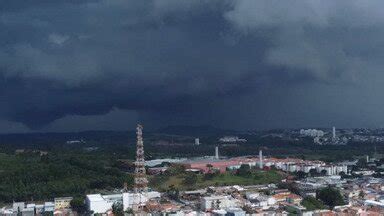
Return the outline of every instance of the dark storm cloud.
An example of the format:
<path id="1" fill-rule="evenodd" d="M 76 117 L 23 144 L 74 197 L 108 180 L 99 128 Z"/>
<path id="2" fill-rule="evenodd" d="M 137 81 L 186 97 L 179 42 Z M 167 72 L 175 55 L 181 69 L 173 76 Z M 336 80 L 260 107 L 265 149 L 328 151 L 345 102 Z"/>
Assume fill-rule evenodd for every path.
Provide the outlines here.
<path id="1" fill-rule="evenodd" d="M 57 7 L 63 4 L 83 4 L 89 2 L 96 2 L 100 0 L 84 0 L 80 1 L 76 0 L 57 0 L 53 1 L 49 0 L 2 0 L 0 3 L 0 11 L 4 12 L 9 11 L 18 11 L 30 8 L 54 7 Z"/>
<path id="2" fill-rule="evenodd" d="M 381 91 L 382 70 L 384 17 L 379 9 L 384 5 L 379 1 L 351 1 L 311 0 L 307 1 L 253 0 L 226 1 L 220 0 L 171 0 L 149 1 L 107 0 L 74 1 L 70 0 L 51 1 L 39 0 L 30 1 L 4 0 L 0 2 L 0 56 L 1 88 L 0 116 L 6 120 L 21 122 L 34 129 L 69 115 L 103 115 L 115 108 L 137 111 L 144 121 L 163 123 L 222 124 L 231 127 L 280 127 L 335 123 L 346 125 L 380 125 L 384 121 L 375 121 L 374 115 L 379 115 L 384 104 L 378 101 L 382 96 L 375 91 Z M 366 98 L 365 103 L 370 107 L 357 103 L 353 96 Z M 363 118 L 355 116 L 363 111 L 373 113 Z M 334 98 L 332 92 L 338 92 Z M 329 123 L 325 119 L 336 121 Z"/>

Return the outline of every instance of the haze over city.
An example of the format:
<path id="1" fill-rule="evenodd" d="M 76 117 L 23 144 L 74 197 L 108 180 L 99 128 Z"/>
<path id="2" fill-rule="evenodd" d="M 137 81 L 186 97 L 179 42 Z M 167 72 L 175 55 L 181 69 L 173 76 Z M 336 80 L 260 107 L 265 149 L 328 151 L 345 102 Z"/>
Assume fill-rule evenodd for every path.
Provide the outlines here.
<path id="1" fill-rule="evenodd" d="M 384 107 L 383 92 L 384 81 L 383 60 L 384 17 L 382 12 L 383 2 L 378 0 L 363 1 L 353 0 L 312 0 L 308 1 L 248 0 L 229 1 L 223 0 L 166 0 L 156 1 L 108 0 L 59 1 L 35 0 L 31 1 L 13 0 L 1 0 L 0 5 L 0 86 L 1 90 L 0 117 L 0 131 L 8 132 L 102 130 L 124 130 L 135 125 L 139 121 L 153 129 L 169 125 L 211 125 L 232 129 L 254 129 L 316 127 L 329 127 L 335 125 L 341 128 L 366 127 L 382 127 L 384 123 L 382 111 Z"/>

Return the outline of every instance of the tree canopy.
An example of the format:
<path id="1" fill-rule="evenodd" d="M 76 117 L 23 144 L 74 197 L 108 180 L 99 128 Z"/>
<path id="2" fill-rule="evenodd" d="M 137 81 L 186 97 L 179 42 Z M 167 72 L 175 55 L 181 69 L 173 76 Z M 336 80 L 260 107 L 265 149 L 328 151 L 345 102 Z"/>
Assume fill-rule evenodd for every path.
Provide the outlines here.
<path id="1" fill-rule="evenodd" d="M 306 209 L 310 211 L 320 209 L 325 209 L 325 207 L 323 203 L 315 198 L 316 197 L 310 196 L 308 196 L 303 199 L 301 203 Z"/>
<path id="2" fill-rule="evenodd" d="M 46 156 L 41 156 L 37 154 L 15 155 L 10 155 L 0 154 L 0 167 L 2 167 L 0 174 L 0 200 L 5 202 L 51 199 L 55 197 L 66 196 L 82 196 L 89 191 L 100 189 L 112 189 L 122 187 L 125 181 L 132 185 L 133 180 L 132 176 L 121 171 L 113 167 L 107 167 L 103 160 L 95 161 L 95 157 L 76 157 L 76 155 L 59 155 L 53 154 Z"/>
<path id="3" fill-rule="evenodd" d="M 317 196 L 323 203 L 331 208 L 335 207 L 333 206 L 343 205 L 345 204 L 344 200 L 339 190 L 335 188 L 331 187 L 327 187 L 322 189 L 321 188 L 318 192 L 317 190 Z"/>

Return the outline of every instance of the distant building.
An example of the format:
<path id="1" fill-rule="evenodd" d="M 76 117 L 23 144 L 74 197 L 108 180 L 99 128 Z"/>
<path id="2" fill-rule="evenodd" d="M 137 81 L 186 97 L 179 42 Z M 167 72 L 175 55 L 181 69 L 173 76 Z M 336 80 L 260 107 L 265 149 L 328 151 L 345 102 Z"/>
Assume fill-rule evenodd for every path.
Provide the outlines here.
<path id="1" fill-rule="evenodd" d="M 152 192 L 140 193 L 123 193 L 123 206 L 124 210 L 132 209 L 136 209 L 139 206 L 145 206 L 149 199 L 160 198 L 161 194 L 160 193 L 155 191 L 150 191 Z"/>
<path id="2" fill-rule="evenodd" d="M 230 196 L 210 196 L 208 197 L 203 197 L 201 200 L 201 205 L 202 209 L 206 211 L 207 210 L 222 209 L 238 207 L 234 200 L 231 199 Z"/>
<path id="3" fill-rule="evenodd" d="M 71 197 L 62 197 L 58 198 L 55 198 L 54 201 L 55 209 L 61 209 L 70 208 L 70 202 L 71 202 L 73 198 Z"/>
<path id="4" fill-rule="evenodd" d="M 255 206 L 262 209 L 267 209 L 276 204 L 276 199 L 271 196 L 267 196 L 258 194 L 253 194 L 251 195 L 247 195 L 250 197 L 249 199 L 254 205 Z"/>
<path id="5" fill-rule="evenodd" d="M 16 149 L 15 152 L 15 154 L 21 154 L 25 152 L 25 149 Z"/>
<path id="6" fill-rule="evenodd" d="M 70 140 L 66 141 L 66 144 L 80 144 L 85 143 L 85 141 L 81 139 L 82 140 Z"/>
<path id="7" fill-rule="evenodd" d="M 324 136 L 325 132 L 324 134 L 324 131 L 315 129 L 301 129 L 299 133 L 301 133 L 299 134 L 303 136 L 316 137 L 320 137 Z"/>
<path id="8" fill-rule="evenodd" d="M 99 147 L 84 147 L 83 149 L 86 151 L 91 152 L 91 151 L 95 151 L 99 149 Z"/>
<path id="9" fill-rule="evenodd" d="M 286 201 L 289 203 L 297 205 L 301 205 L 300 204 L 303 199 L 302 197 L 296 194 L 290 194 L 286 197 Z"/>
<path id="10" fill-rule="evenodd" d="M 37 205 L 35 206 L 35 210 L 37 215 L 40 214 L 42 214 L 44 211 L 44 206 L 42 203 L 41 205 Z"/>
<path id="11" fill-rule="evenodd" d="M 225 215 L 230 216 L 246 216 L 246 212 L 240 208 L 229 208 L 231 209 L 227 209 L 227 214 Z"/>
<path id="12" fill-rule="evenodd" d="M 53 212 L 55 209 L 55 204 L 52 202 L 45 202 L 44 205 L 44 212 Z"/>
<path id="13" fill-rule="evenodd" d="M 34 208 L 30 207 L 31 208 L 25 208 L 22 210 L 21 211 L 21 215 L 24 216 L 33 216 L 35 215 Z"/>
<path id="14" fill-rule="evenodd" d="M 111 210 L 114 203 L 119 203 L 123 204 L 124 210 L 133 209 L 139 206 L 145 206 L 148 200 L 156 198 L 160 198 L 160 193 L 155 191 L 144 193 L 127 193 L 107 195 L 95 194 L 91 194 L 86 196 L 86 203 L 88 210 L 93 212 L 95 214 L 103 214 Z"/>
<path id="15" fill-rule="evenodd" d="M 91 194 L 86 196 L 86 204 L 89 211 L 91 211 L 96 214 L 97 213 L 103 214 L 112 209 L 112 205 L 117 202 L 123 203 L 123 195 L 121 194 L 107 195 L 95 194 Z"/>
<path id="16" fill-rule="evenodd" d="M 124 193 L 123 196 L 123 206 L 124 210 L 131 209 L 137 209 L 146 205 L 146 203 L 148 200 L 147 196 L 146 195 L 145 197 L 143 193 Z"/>
<path id="17" fill-rule="evenodd" d="M 145 166 L 152 167 L 160 165 L 163 163 L 180 163 L 187 160 L 187 158 L 179 158 L 175 159 L 167 158 L 166 159 L 162 159 L 146 160 L 145 162 Z"/>
<path id="18" fill-rule="evenodd" d="M 5 207 L 1 209 L 0 210 L 0 215 L 9 216 L 15 216 L 19 215 L 23 216 L 27 216 L 42 215 L 43 213 L 47 213 L 49 215 L 53 214 L 54 210 L 54 203 L 52 202 L 46 202 L 42 204 L 37 205 L 34 203 L 25 204 L 24 202 L 14 202 L 12 206 L 12 208 L 6 209 Z"/>
<path id="19" fill-rule="evenodd" d="M 14 202 L 12 206 L 13 211 L 17 211 L 15 212 L 22 211 L 25 207 L 25 203 L 23 202 Z"/>
<path id="20" fill-rule="evenodd" d="M 195 145 L 200 145 L 200 141 L 199 138 L 195 138 Z"/>
<path id="21" fill-rule="evenodd" d="M 226 136 L 219 139 L 219 141 L 223 143 L 230 143 L 243 142 L 247 142 L 247 140 L 245 139 L 240 138 L 236 136 Z"/>

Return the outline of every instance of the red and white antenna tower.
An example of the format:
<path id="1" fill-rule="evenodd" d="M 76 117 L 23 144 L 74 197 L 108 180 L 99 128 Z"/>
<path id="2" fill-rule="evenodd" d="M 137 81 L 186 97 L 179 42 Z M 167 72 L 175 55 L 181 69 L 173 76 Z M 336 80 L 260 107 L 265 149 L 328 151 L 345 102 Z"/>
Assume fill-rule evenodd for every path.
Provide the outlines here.
<path id="1" fill-rule="evenodd" d="M 142 210 L 143 205 L 142 200 L 142 196 L 145 195 L 148 190 L 147 183 L 148 185 L 148 181 L 146 177 L 145 163 L 144 154 L 144 147 L 143 143 L 142 132 L 143 126 L 139 124 L 137 126 L 137 130 L 136 135 L 137 133 L 136 156 L 135 166 L 134 183 L 134 191 L 133 210 L 135 213 L 135 215 L 145 215 L 143 214 L 142 214 L 143 208 Z"/>
<path id="2" fill-rule="evenodd" d="M 134 187 L 134 192 L 137 193 L 143 193 L 147 192 L 148 188 L 147 187 L 148 181 L 146 177 L 145 163 L 144 154 L 144 146 L 143 142 L 142 133 L 143 126 L 139 124 L 137 126 L 137 144 L 136 157 L 135 166 Z"/>

